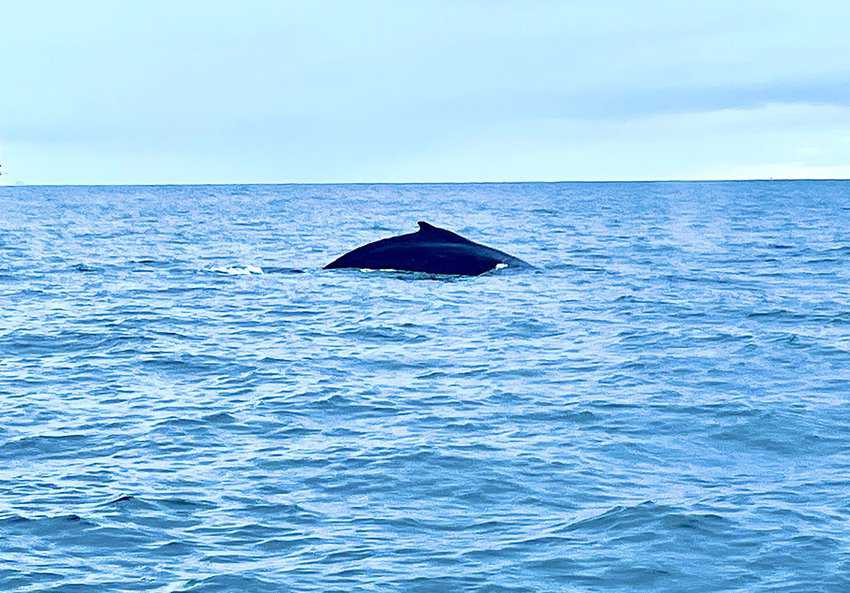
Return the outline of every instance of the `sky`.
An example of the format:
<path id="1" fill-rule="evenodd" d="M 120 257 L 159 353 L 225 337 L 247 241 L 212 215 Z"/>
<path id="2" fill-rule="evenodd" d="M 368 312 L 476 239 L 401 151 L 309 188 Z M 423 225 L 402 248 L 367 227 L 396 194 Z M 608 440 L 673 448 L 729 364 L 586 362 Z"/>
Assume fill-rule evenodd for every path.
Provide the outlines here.
<path id="1" fill-rule="evenodd" d="M 511 181 L 793 178 L 850 178 L 850 3 L 843 1 L 547 1 L 543 0 L 283 2 L 278 0 L 148 0 L 144 2 L 0 0 L 0 183 L 44 184 Z"/>

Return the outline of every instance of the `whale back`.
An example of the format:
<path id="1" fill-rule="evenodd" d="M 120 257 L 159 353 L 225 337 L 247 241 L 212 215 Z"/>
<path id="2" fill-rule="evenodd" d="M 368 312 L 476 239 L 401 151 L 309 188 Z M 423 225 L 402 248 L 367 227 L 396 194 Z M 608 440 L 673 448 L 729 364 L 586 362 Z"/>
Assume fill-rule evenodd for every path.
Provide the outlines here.
<path id="1" fill-rule="evenodd" d="M 441 274 L 466 275 L 478 275 L 493 269 L 500 264 L 522 267 L 529 265 L 521 260 L 498 250 L 471 241 L 453 232 L 432 225 L 423 221 L 418 221 L 419 228 L 416 232 L 383 239 L 359 247 L 341 256 L 324 267 L 328 269 L 347 268 L 400 270 Z"/>

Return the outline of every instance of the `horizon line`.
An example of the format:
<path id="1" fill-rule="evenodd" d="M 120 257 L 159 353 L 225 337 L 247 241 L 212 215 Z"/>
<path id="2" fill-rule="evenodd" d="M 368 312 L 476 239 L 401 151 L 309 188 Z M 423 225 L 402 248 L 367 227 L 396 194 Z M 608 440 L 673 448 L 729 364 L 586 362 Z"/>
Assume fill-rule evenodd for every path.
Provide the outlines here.
<path id="1" fill-rule="evenodd" d="M 310 186 L 321 185 L 325 186 L 342 185 L 362 186 L 383 185 L 479 185 L 566 184 L 659 183 L 728 183 L 751 182 L 850 181 L 850 178 L 778 178 L 771 177 L 767 178 L 694 179 L 642 179 L 606 180 L 526 180 L 450 181 L 411 181 L 397 182 L 381 181 L 377 182 L 359 181 L 331 182 L 284 181 L 274 182 L 197 182 L 105 183 L 0 183 L 0 187 L 163 187 L 196 186 L 200 187 L 223 186 Z"/>

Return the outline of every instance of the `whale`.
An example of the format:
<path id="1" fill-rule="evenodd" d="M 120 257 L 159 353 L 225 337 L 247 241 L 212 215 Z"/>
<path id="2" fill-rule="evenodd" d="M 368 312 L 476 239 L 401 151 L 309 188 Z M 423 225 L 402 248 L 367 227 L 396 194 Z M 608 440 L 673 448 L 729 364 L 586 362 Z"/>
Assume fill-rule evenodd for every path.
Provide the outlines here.
<path id="1" fill-rule="evenodd" d="M 383 239 L 361 246 L 343 255 L 326 265 L 323 269 L 335 269 L 352 268 L 372 270 L 390 270 L 416 272 L 429 274 L 475 276 L 503 267 L 520 268 L 532 267 L 527 262 L 499 250 L 474 242 L 446 229 L 440 228 L 420 220 L 416 232 Z"/>

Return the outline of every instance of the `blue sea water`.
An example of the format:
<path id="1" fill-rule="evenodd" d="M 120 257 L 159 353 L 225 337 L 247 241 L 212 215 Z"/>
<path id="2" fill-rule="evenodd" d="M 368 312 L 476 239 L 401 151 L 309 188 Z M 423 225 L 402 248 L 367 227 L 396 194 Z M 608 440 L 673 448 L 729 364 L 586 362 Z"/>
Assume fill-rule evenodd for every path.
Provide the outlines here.
<path id="1" fill-rule="evenodd" d="M 510 591 L 850 591 L 850 182 L 776 182 L 697 183 L 88 187 L 0 187 L 0 590 L 33 592 Z M 323 271 L 320 266 L 360 243 L 414 230 L 424 219 L 532 262 L 536 270 L 468 278 L 440 278 L 389 272 Z"/>

